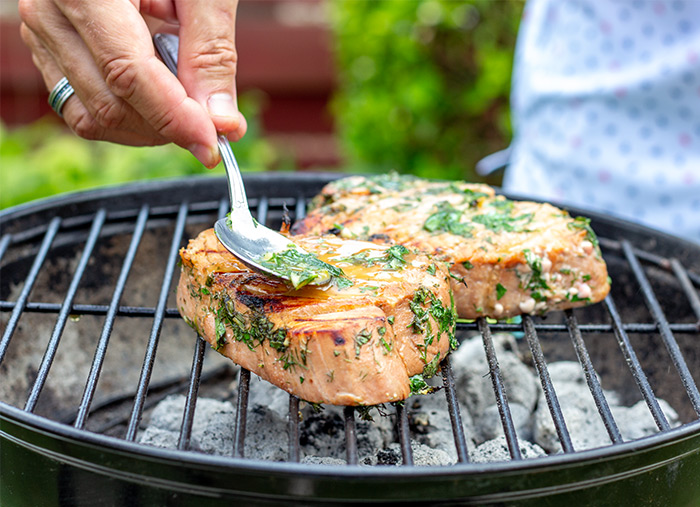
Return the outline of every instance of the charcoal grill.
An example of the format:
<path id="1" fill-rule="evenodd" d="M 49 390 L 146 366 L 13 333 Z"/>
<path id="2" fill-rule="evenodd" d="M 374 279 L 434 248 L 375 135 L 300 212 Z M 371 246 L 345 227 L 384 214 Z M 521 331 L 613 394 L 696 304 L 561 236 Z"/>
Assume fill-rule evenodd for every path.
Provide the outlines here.
<path id="1" fill-rule="evenodd" d="M 452 421 L 458 464 L 445 467 L 413 467 L 409 405 L 392 406 L 404 466 L 363 467 L 358 462 L 355 408 L 344 409 L 347 466 L 300 464 L 298 398 L 289 396 L 288 459 L 284 463 L 255 460 L 244 457 L 245 436 L 256 430 L 246 423 L 250 374 L 241 369 L 238 389 L 234 445 L 228 458 L 189 450 L 195 404 L 211 378 L 228 367 L 206 352 L 208 346 L 181 320 L 174 303 L 178 248 L 227 210 L 226 184 L 217 178 L 137 184 L 58 197 L 13 208 L 0 213 L 0 323 L 0 382 L 7 386 L 0 402 L 1 505 L 225 505 L 295 505 L 381 503 L 448 505 L 483 504 L 514 505 L 608 504 L 613 505 L 697 505 L 700 500 L 700 303 L 700 246 L 608 216 L 575 209 L 571 213 L 590 216 L 611 274 L 614 290 L 602 304 L 543 317 L 523 317 L 522 323 L 459 322 L 459 338 L 478 332 L 481 338 L 511 460 L 491 463 L 470 463 L 467 436 L 462 425 L 449 358 L 441 365 L 443 390 L 430 396 L 443 396 Z M 501 331 L 523 334 L 519 343 L 538 374 L 563 452 L 535 459 L 522 458 L 492 335 Z M 561 357 L 579 361 L 610 440 L 609 445 L 587 451 L 574 448 L 547 365 Z M 279 228 L 286 206 L 293 217 L 303 216 L 307 200 L 338 174 L 249 174 L 245 179 L 253 211 L 260 222 Z M 187 395 L 176 451 L 138 444 L 136 437 L 145 412 L 162 393 L 179 391 Z M 615 389 L 631 401 L 644 400 L 659 430 L 652 436 L 624 442 L 603 389 Z M 659 405 L 662 397 L 679 413 L 682 425 L 672 428 Z M 71 374 L 80 379 L 66 388 L 62 381 Z M 127 368 L 130 358 L 136 358 L 136 370 Z M 172 371 L 185 372 L 173 382 Z M 70 341 L 79 345 L 69 352 Z"/>

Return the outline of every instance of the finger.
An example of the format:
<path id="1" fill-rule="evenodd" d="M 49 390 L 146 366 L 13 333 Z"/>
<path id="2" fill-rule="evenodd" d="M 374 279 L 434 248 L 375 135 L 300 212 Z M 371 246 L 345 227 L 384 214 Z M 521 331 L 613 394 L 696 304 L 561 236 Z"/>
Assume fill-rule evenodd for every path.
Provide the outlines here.
<path id="1" fill-rule="evenodd" d="M 177 12 L 173 0 L 133 0 L 134 5 L 138 8 L 141 13 L 146 16 L 150 16 L 171 23 L 177 23 L 178 19 Z"/>
<path id="2" fill-rule="evenodd" d="M 207 110 L 213 120 L 218 132 L 228 134 L 229 138 L 238 139 L 244 135 L 247 124 L 238 110 L 235 79 L 238 58 L 235 43 L 235 27 L 237 0 L 212 0 L 205 2 L 195 2 L 188 0 L 175 0 L 180 26 L 180 41 L 178 75 L 188 93 Z"/>
<path id="3" fill-rule="evenodd" d="M 220 161 L 216 145 L 216 130 L 206 111 L 194 100 L 188 96 L 184 88 L 176 78 L 155 55 L 151 37 L 141 15 L 128 0 L 115 0 L 111 2 L 100 2 L 88 1 L 59 6 L 66 17 L 77 30 L 84 41 L 112 93 L 128 102 L 160 135 L 188 149 L 206 166 L 213 167 Z"/>
<path id="4" fill-rule="evenodd" d="M 109 129 L 102 126 L 93 118 L 76 93 L 71 96 L 65 103 L 62 110 L 63 118 L 67 125 L 79 136 L 88 139 L 107 141 L 134 146 L 140 146 L 164 144 L 165 140 L 152 131 L 147 137 L 140 133 L 115 129 Z M 64 75 L 47 49 L 43 45 L 37 36 L 23 23 L 20 27 L 20 33 L 24 42 L 31 49 L 33 62 L 40 71 L 47 89 L 51 90 Z"/>
<path id="5" fill-rule="evenodd" d="M 112 94 L 101 76 L 88 51 L 77 34 L 55 6 L 50 2 L 35 1 L 22 3 L 24 18 L 39 30 L 43 35 L 43 39 L 23 22 L 21 33 L 24 41 L 32 51 L 34 62 L 40 70 L 49 90 L 65 74 L 76 92 L 66 103 L 63 110 L 64 121 L 79 135 L 87 139 L 97 139 L 118 142 L 123 139 L 125 143 L 133 145 L 146 145 L 161 144 L 166 141 L 126 102 Z M 47 47 L 44 40 L 54 47 L 58 57 Z M 38 17 L 32 13 L 38 10 L 42 14 Z M 34 9 L 28 11 L 27 4 L 31 4 Z M 62 69 L 58 62 L 62 61 Z"/>

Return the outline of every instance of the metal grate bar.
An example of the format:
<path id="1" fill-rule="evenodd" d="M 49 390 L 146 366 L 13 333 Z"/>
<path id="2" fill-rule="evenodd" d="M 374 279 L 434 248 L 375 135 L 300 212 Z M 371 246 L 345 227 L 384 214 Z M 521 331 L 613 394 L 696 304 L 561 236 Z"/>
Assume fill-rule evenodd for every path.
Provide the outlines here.
<path id="1" fill-rule="evenodd" d="M 119 306 L 117 310 L 117 316 L 150 318 L 154 316 L 157 310 L 153 307 Z M 72 308 L 72 315 L 106 315 L 109 309 L 108 305 L 82 304 L 75 304 Z M 45 313 L 56 313 L 60 311 L 60 304 L 56 303 L 32 302 L 26 302 L 24 312 Z M 657 332 L 658 328 L 656 324 L 648 323 L 621 323 L 622 328 L 628 333 L 644 334 Z M 583 333 L 613 333 L 613 327 L 609 324 L 579 324 L 579 330 Z M 669 323 L 669 329 L 674 332 L 695 334 L 699 331 L 697 323 Z M 548 333 L 567 332 L 568 330 L 565 324 L 545 324 L 539 323 L 534 326 L 538 331 Z M 519 324 L 497 323 L 490 324 L 491 329 L 495 331 L 512 332 L 521 332 L 523 327 Z M 461 331 L 473 331 L 479 329 L 475 322 L 457 322 L 457 329 Z M 164 317 L 181 320 L 181 316 L 177 308 L 167 308 Z M 16 302 L 0 301 L 0 311 L 12 311 L 16 306 Z"/>
<path id="2" fill-rule="evenodd" d="M 469 456 L 465 433 L 462 421 L 460 409 L 456 394 L 454 377 L 451 365 L 450 354 L 442 362 L 441 370 L 443 378 L 443 383 L 455 442 L 456 450 L 459 462 L 469 462 Z"/>
<path id="3" fill-rule="evenodd" d="M 187 450 L 190 444 L 192 426 L 194 418 L 199 387 L 201 375 L 206 342 L 199 336 L 197 336 L 190 377 L 183 416 L 178 443 L 178 450 Z"/>
<path id="4" fill-rule="evenodd" d="M 150 307 L 119 306 L 116 311 L 116 316 L 137 317 L 153 317 L 156 313 L 156 308 Z M 76 304 L 72 306 L 72 314 L 77 315 L 107 315 L 109 312 L 109 306 L 105 305 L 83 304 Z M 61 305 L 57 303 L 29 302 L 25 305 L 24 313 L 59 313 Z M 163 317 L 181 319 L 181 316 L 176 308 L 167 308 Z M 7 311 L 12 310 L 17 306 L 15 302 L 0 301 L 0 311 Z"/>
<path id="5" fill-rule="evenodd" d="M 508 446 L 511 459 L 516 460 L 522 459 L 517 437 L 506 395 L 505 388 L 497 359 L 490 329 L 488 324 L 483 317 L 476 319 L 480 331 L 489 367 L 489 371 L 496 399 L 497 406 L 503 427 L 506 441 Z"/>
<path id="6" fill-rule="evenodd" d="M 109 218 L 106 224 L 114 224 L 122 222 L 130 224 L 136 219 L 140 212 L 140 208 L 135 206 L 127 209 L 117 209 L 109 211 Z M 181 205 L 178 204 L 150 207 L 150 215 L 152 223 L 157 223 L 158 219 L 165 220 L 169 220 L 177 217 Z M 86 224 L 90 224 L 94 217 L 94 213 L 65 217 L 62 221 L 62 231 L 80 230 L 84 228 Z M 46 224 L 31 228 L 13 234 L 13 244 L 20 244 L 24 242 L 31 241 L 45 233 L 47 229 Z M 206 202 L 194 203 L 189 206 L 190 216 L 210 213 L 216 209 L 217 201 L 210 201 Z M 250 201 L 255 202 L 255 198 Z"/>
<path id="7" fill-rule="evenodd" d="M 687 273 L 688 277 L 696 286 L 700 287 L 700 274 L 692 272 L 693 271 L 688 271 Z"/>
<path id="8" fill-rule="evenodd" d="M 633 376 L 647 405 L 658 428 L 662 431 L 670 429 L 670 426 L 665 415 L 662 410 L 637 357 L 632 347 L 626 332 L 622 327 L 621 319 L 613 300 L 609 294 L 604 301 L 612 321 L 618 343 Z"/>
<path id="9" fill-rule="evenodd" d="M 101 371 L 109 340 L 114 325 L 114 321 L 118 311 L 118 305 L 123 293 L 139 245 L 148 220 L 148 207 L 144 205 L 139 213 L 130 244 L 125 256 L 121 271 L 116 283 L 110 304 L 107 311 L 101 335 L 94 353 L 92 364 L 74 423 L 74 427 L 81 429 L 85 426 Z"/>
<path id="10" fill-rule="evenodd" d="M 629 333 L 653 333 L 657 332 L 658 328 L 656 324 L 646 323 L 625 323 L 621 325 L 624 330 Z M 608 324 L 583 324 L 578 326 L 581 332 L 590 333 L 608 333 L 613 332 L 612 326 Z M 565 324 L 545 324 L 539 323 L 534 326 L 538 331 L 548 333 L 567 332 L 568 330 Z M 698 326 L 694 323 L 678 323 L 674 324 L 669 324 L 669 328 L 675 332 L 684 333 L 698 333 Z M 523 327 L 519 324 L 495 323 L 489 325 L 492 330 L 507 332 L 521 332 Z M 475 330 L 479 327 L 474 323 L 457 322 L 457 330 Z"/>
<path id="11" fill-rule="evenodd" d="M 345 431 L 346 451 L 347 463 L 350 465 L 358 465 L 358 452 L 357 435 L 355 421 L 355 408 L 347 405 L 344 409 L 344 421 Z"/>
<path id="12" fill-rule="evenodd" d="M 295 219 L 300 220 L 306 216 L 306 200 L 303 195 L 299 195 L 296 200 L 295 209 Z"/>
<path id="13" fill-rule="evenodd" d="M 49 224 L 45 235 L 35 259 L 25 280 L 24 285 L 15 305 L 0 343 L 0 364 L 2 363 L 11 339 L 28 299 L 30 293 L 33 288 L 41 268 L 46 259 L 52 243 L 58 231 L 61 224 L 61 217 L 54 217 Z"/>
<path id="14" fill-rule="evenodd" d="M 556 431 L 564 452 L 569 453 L 574 451 L 574 449 L 558 399 L 551 380 L 541 346 L 539 342 L 532 317 L 524 314 L 522 323 L 526 339 L 530 348 L 537 373 L 538 373 L 545 397 Z"/>
<path id="15" fill-rule="evenodd" d="M 411 444 L 410 429 L 408 418 L 408 411 L 405 402 L 396 404 L 397 418 L 399 441 L 403 459 L 403 464 L 406 466 L 413 466 L 413 456 Z"/>
<path id="16" fill-rule="evenodd" d="M 690 399 L 696 414 L 700 415 L 700 394 L 673 334 L 669 327 L 666 317 L 641 266 L 632 251 L 632 247 L 628 241 L 623 241 L 622 244 L 625 255 L 639 283 L 647 305 L 654 319 L 658 326 L 661 336 L 674 364 L 680 376 L 685 389 Z"/>
<path id="17" fill-rule="evenodd" d="M 70 314 L 72 304 L 90 258 L 95 246 L 106 217 L 105 209 L 100 209 L 96 214 L 80 258 L 65 297 L 39 368 L 36 378 L 24 407 L 24 411 L 33 412 L 39 397 L 44 386 L 57 351 L 62 334 Z"/>
<path id="18" fill-rule="evenodd" d="M 133 409 L 129 421 L 125 437 L 126 441 L 134 441 L 143 411 L 143 407 L 155 359 L 157 347 L 162 326 L 167 302 L 178 256 L 178 251 L 181 243 L 188 214 L 188 202 L 183 202 L 180 207 L 167 259 L 167 263 L 165 271 L 151 331 L 134 401 Z"/>
<path id="19" fill-rule="evenodd" d="M 289 407 L 288 430 L 288 460 L 292 462 L 300 462 L 300 448 L 299 441 L 300 437 L 299 424 L 299 398 L 291 394 L 289 396 Z"/>
<path id="20" fill-rule="evenodd" d="M 260 198 L 257 209 L 258 223 L 266 224 L 267 217 L 269 208 L 269 201 L 267 197 L 264 196 Z"/>
<path id="21" fill-rule="evenodd" d="M 650 252 L 632 247 L 632 251 L 636 257 L 645 261 L 656 265 L 659 267 L 668 271 L 672 271 L 673 269 L 672 265 L 673 259 L 670 260 L 666 258 Z M 618 252 L 624 249 L 620 241 L 614 240 L 607 238 L 599 237 L 601 246 Z M 700 287 L 700 274 L 688 270 L 687 275 L 689 280 Z"/>
<path id="22" fill-rule="evenodd" d="M 12 239 L 12 236 L 9 234 L 4 234 L 0 240 L 0 259 L 1 261 L 3 257 L 7 250 Z"/>
<path id="23" fill-rule="evenodd" d="M 233 447 L 233 457 L 244 457 L 246 427 L 247 419 L 247 411 L 250 382 L 250 371 L 241 367 L 239 375 L 239 380 L 237 406 Z"/>
<path id="24" fill-rule="evenodd" d="M 688 273 L 677 259 L 671 259 L 671 267 L 689 301 L 690 305 L 698 320 L 698 325 L 700 329 L 700 298 L 697 291 L 694 288 L 688 276 Z"/>
<path id="25" fill-rule="evenodd" d="M 586 380 L 595 403 L 612 443 L 622 443 L 622 437 L 606 399 L 603 391 L 584 342 L 578 327 L 578 322 L 572 310 L 565 310 L 565 316 L 567 325 L 572 342 L 578 358 L 583 370 Z"/>
<path id="26" fill-rule="evenodd" d="M 230 209 L 230 205 L 228 200 L 224 199 L 220 199 L 218 207 L 217 210 L 218 218 L 224 218 L 227 213 Z"/>

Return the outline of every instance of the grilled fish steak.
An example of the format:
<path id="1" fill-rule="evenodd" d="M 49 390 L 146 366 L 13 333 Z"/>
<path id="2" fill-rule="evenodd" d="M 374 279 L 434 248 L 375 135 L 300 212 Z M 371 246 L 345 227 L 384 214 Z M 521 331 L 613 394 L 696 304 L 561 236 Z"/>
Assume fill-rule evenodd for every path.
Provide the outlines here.
<path id="1" fill-rule="evenodd" d="M 341 268 L 346 275 L 323 287 L 307 286 L 294 291 L 283 282 L 251 271 L 224 248 L 210 229 L 201 233 L 181 250 L 182 269 L 177 292 L 178 309 L 187 322 L 220 353 L 275 385 L 309 402 L 342 405 L 372 405 L 404 399 L 410 395 L 409 377 L 419 374 L 433 375 L 439 363 L 456 343 L 454 337 L 455 315 L 447 265 L 399 245 L 391 246 L 342 239 L 334 236 L 299 238 L 298 244 L 324 261 Z"/>
<path id="2" fill-rule="evenodd" d="M 606 265 L 601 255 L 596 236 L 585 217 L 573 218 L 565 211 L 548 204 L 510 200 L 495 194 L 493 188 L 482 184 L 430 181 L 409 176 L 384 175 L 373 177 L 354 176 L 329 183 L 313 201 L 306 217 L 293 226 L 292 233 L 306 236 L 333 233 L 346 238 L 401 244 L 426 253 L 449 263 L 457 313 L 462 318 L 471 319 L 479 317 L 507 318 L 520 314 L 536 314 L 586 305 L 603 300 L 610 288 Z"/>

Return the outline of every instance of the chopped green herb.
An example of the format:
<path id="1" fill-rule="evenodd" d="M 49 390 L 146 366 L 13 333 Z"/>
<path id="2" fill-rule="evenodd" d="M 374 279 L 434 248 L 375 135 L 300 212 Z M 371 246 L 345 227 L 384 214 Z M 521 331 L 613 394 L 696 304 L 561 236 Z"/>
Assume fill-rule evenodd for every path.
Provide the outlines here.
<path id="1" fill-rule="evenodd" d="M 431 394 L 439 389 L 438 387 L 434 387 L 429 385 L 425 380 L 422 374 L 418 374 L 409 378 L 410 392 L 410 396 L 417 395 L 424 395 Z"/>
<path id="2" fill-rule="evenodd" d="M 514 202 L 505 198 L 501 196 L 497 196 L 496 198 L 492 200 L 489 204 L 490 207 L 495 208 L 499 210 L 504 213 L 511 213 L 514 207 Z"/>
<path id="3" fill-rule="evenodd" d="M 433 376 L 436 374 L 439 367 L 440 359 L 440 352 L 427 364 L 425 366 L 423 370 L 423 375 L 428 378 Z"/>
<path id="4" fill-rule="evenodd" d="M 306 379 L 302 376 L 299 377 L 300 384 L 303 384 L 305 380 Z"/>
<path id="5" fill-rule="evenodd" d="M 414 294 L 413 298 L 409 303 L 409 307 L 414 315 L 412 321 L 409 325 L 415 333 L 420 333 L 425 335 L 422 356 L 424 360 L 427 353 L 428 346 L 432 344 L 434 337 L 429 317 L 432 317 L 438 326 L 438 340 L 442 333 L 447 333 L 451 344 L 454 342 L 454 333 L 456 321 L 456 315 L 453 297 L 451 300 L 451 308 L 443 306 L 439 298 L 430 291 L 424 287 L 420 287 Z M 430 303 L 428 307 L 425 307 L 426 303 Z"/>
<path id="6" fill-rule="evenodd" d="M 372 335 L 371 331 L 367 330 L 368 329 L 364 329 L 356 335 L 354 339 L 355 345 L 355 352 L 357 358 L 360 354 L 361 347 L 370 341 Z"/>
<path id="7" fill-rule="evenodd" d="M 533 299 L 538 302 L 547 300 L 545 299 L 547 298 L 538 291 L 532 291 L 530 294 Z"/>
<path id="8" fill-rule="evenodd" d="M 391 209 L 397 212 L 398 213 L 403 213 L 407 211 L 409 211 L 413 209 L 417 206 L 416 204 L 408 201 L 403 201 L 391 207 Z"/>
<path id="9" fill-rule="evenodd" d="M 226 333 L 226 329 L 225 325 L 223 321 L 215 317 L 215 330 L 217 339 L 216 342 L 216 348 L 217 352 L 219 350 L 227 343 L 225 335 Z"/>
<path id="10" fill-rule="evenodd" d="M 566 298 L 571 302 L 590 302 L 591 300 L 589 297 L 585 298 L 580 298 L 577 294 L 573 294 L 567 293 Z"/>
<path id="11" fill-rule="evenodd" d="M 496 287 L 497 296 L 497 300 L 499 300 L 506 294 L 507 290 L 502 284 L 498 283 Z"/>
<path id="12" fill-rule="evenodd" d="M 409 253 L 409 250 L 403 245 L 394 245 L 387 249 L 384 261 L 386 262 L 388 269 L 400 269 L 406 264 L 405 255 Z"/>
<path id="13" fill-rule="evenodd" d="M 527 232 L 526 225 L 530 223 L 534 216 L 532 213 L 523 214 L 515 217 L 510 216 L 510 211 L 507 213 L 492 213 L 477 215 L 471 218 L 472 221 L 484 225 L 486 228 L 495 232 Z"/>
<path id="14" fill-rule="evenodd" d="M 468 261 L 463 261 L 462 264 L 465 268 L 465 269 L 469 270 L 473 269 L 474 266 L 473 265 L 470 261 L 466 260 Z"/>
<path id="15" fill-rule="evenodd" d="M 449 276 L 454 279 L 463 284 L 467 287 L 466 280 L 465 282 L 464 277 L 462 277 L 453 273 L 450 271 L 448 271 Z"/>
<path id="16" fill-rule="evenodd" d="M 285 352 L 289 344 L 288 334 L 286 328 L 277 328 L 267 317 L 261 309 L 251 307 L 248 311 L 242 312 L 236 310 L 233 300 L 227 294 L 217 295 L 213 297 L 219 302 L 217 308 L 211 308 L 215 315 L 215 326 L 219 342 L 225 334 L 226 329 L 230 329 L 233 335 L 233 339 L 245 343 L 251 351 L 268 340 L 270 347 L 280 352 Z"/>
<path id="17" fill-rule="evenodd" d="M 393 325 L 395 320 L 395 317 L 393 316 L 388 316 L 387 318 L 387 322 L 391 325 Z"/>
<path id="18" fill-rule="evenodd" d="M 343 259 L 343 261 L 358 265 L 371 266 L 382 264 L 388 269 L 398 270 L 403 268 L 407 262 L 404 258 L 406 254 L 410 253 L 409 249 L 402 245 L 394 245 L 386 250 L 383 256 L 370 257 L 369 251 L 362 251 L 347 257 Z"/>
<path id="19" fill-rule="evenodd" d="M 430 264 L 427 269 L 427 271 L 429 274 L 434 276 L 436 273 L 437 268 L 436 268 L 435 264 Z"/>
<path id="20" fill-rule="evenodd" d="M 473 228 L 471 225 L 460 221 L 464 211 L 454 208 L 447 200 L 435 205 L 436 211 L 427 218 L 423 226 L 426 231 L 433 233 L 444 232 L 468 238 L 472 236 L 471 232 Z"/>
<path id="21" fill-rule="evenodd" d="M 523 252 L 526 261 L 531 271 L 529 278 L 527 281 L 526 288 L 533 291 L 532 297 L 536 299 L 534 293 L 535 291 L 541 296 L 539 292 L 540 289 L 548 290 L 550 289 L 543 276 L 542 271 L 542 259 L 527 248 Z"/>
<path id="22" fill-rule="evenodd" d="M 366 421 L 371 422 L 374 420 L 370 412 L 373 407 L 371 406 L 359 406 L 355 408 L 361 421 Z"/>
<path id="23" fill-rule="evenodd" d="M 600 251 L 599 242 L 597 237 L 590 224 L 590 218 L 579 216 L 575 218 L 573 222 L 568 222 L 567 227 L 571 230 L 578 229 L 582 229 L 586 231 L 586 239 L 593 245 L 596 252 L 599 257 L 600 255 Z"/>
<path id="24" fill-rule="evenodd" d="M 385 348 L 385 354 L 391 352 L 391 351 L 393 347 L 392 343 L 386 341 L 385 337 L 381 335 L 379 340 L 381 345 Z"/>
<path id="25" fill-rule="evenodd" d="M 259 261 L 262 266 L 277 274 L 281 277 L 289 280 L 294 288 L 298 289 L 312 282 L 323 284 L 332 281 L 341 289 L 353 284 L 340 269 L 321 260 L 313 254 L 300 251 L 291 244 L 290 247 L 284 251 L 268 254 Z"/>
<path id="26" fill-rule="evenodd" d="M 324 407 L 321 403 L 309 402 L 305 402 L 309 405 L 313 412 L 317 414 L 322 412 L 325 408 Z"/>

